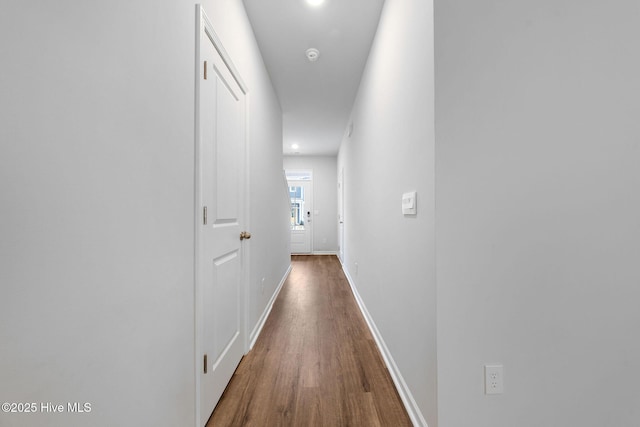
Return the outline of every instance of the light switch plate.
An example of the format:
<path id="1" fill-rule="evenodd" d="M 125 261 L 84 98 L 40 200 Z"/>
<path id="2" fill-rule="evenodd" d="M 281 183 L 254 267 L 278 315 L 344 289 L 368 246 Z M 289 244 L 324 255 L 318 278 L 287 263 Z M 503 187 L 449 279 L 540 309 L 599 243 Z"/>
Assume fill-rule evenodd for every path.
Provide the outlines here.
<path id="1" fill-rule="evenodd" d="M 415 191 L 411 192 L 405 193 L 402 196 L 402 211 L 404 215 L 414 215 L 417 213 L 416 196 L 417 196 Z"/>

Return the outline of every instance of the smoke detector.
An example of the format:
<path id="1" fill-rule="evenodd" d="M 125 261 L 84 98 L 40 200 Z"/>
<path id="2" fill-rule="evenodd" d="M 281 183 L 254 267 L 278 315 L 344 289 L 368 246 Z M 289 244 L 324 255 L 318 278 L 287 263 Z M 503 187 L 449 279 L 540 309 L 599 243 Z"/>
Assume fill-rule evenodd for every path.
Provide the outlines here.
<path id="1" fill-rule="evenodd" d="M 307 59 L 311 62 L 314 62 L 318 60 L 319 56 L 319 50 L 314 48 L 310 48 L 306 50 L 306 55 Z"/>

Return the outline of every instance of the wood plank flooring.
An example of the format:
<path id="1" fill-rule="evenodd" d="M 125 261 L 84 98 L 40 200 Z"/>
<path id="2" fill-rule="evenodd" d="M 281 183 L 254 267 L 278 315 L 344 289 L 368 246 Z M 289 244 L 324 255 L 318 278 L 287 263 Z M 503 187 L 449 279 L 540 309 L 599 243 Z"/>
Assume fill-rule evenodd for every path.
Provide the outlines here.
<path id="1" fill-rule="evenodd" d="M 391 426 L 395 427 L 412 426 L 374 341 L 358 308 L 337 258 L 333 256 L 293 256 L 291 272 L 253 349 L 243 358 L 208 423 L 207 427 L 244 426 L 355 426 L 360 427 Z"/>

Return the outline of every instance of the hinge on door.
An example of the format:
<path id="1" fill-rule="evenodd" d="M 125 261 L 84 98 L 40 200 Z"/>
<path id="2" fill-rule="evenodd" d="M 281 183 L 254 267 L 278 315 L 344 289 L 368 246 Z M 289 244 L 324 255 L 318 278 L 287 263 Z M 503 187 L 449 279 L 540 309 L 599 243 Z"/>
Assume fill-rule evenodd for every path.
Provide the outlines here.
<path id="1" fill-rule="evenodd" d="M 207 77 L 207 61 L 204 61 L 204 78 L 206 81 Z"/>
<path id="2" fill-rule="evenodd" d="M 206 225 L 207 225 L 207 206 L 204 206 L 203 211 L 203 224 Z"/>
<path id="3" fill-rule="evenodd" d="M 207 367 L 208 363 L 207 362 L 207 354 L 204 354 L 204 374 L 207 374 Z"/>

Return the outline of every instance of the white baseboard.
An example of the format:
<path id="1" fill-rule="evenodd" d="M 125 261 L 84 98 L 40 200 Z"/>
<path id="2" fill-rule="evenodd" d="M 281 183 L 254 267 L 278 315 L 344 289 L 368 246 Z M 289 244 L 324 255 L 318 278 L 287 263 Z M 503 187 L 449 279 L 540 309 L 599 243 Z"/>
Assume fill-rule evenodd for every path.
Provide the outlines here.
<path id="1" fill-rule="evenodd" d="M 384 361 L 403 403 L 414 426 L 419 427 L 428 427 L 427 423 L 400 372 L 391 354 L 360 296 L 350 275 L 343 265 L 343 271 L 351 288 L 352 292 L 370 330 L 382 355 Z"/>
<path id="2" fill-rule="evenodd" d="M 255 344 L 259 336 L 271 310 L 275 301 L 287 278 L 292 268 L 291 263 L 283 276 L 278 286 L 253 330 L 251 333 L 250 338 L 249 350 L 251 350 Z"/>
<path id="3" fill-rule="evenodd" d="M 315 251 L 314 250 L 313 255 L 337 255 L 337 252 L 335 251 Z"/>
<path id="4" fill-rule="evenodd" d="M 318 255 L 336 255 L 337 257 L 337 252 L 335 251 L 314 251 L 310 253 L 293 253 L 290 255 L 301 255 L 305 256 Z"/>

